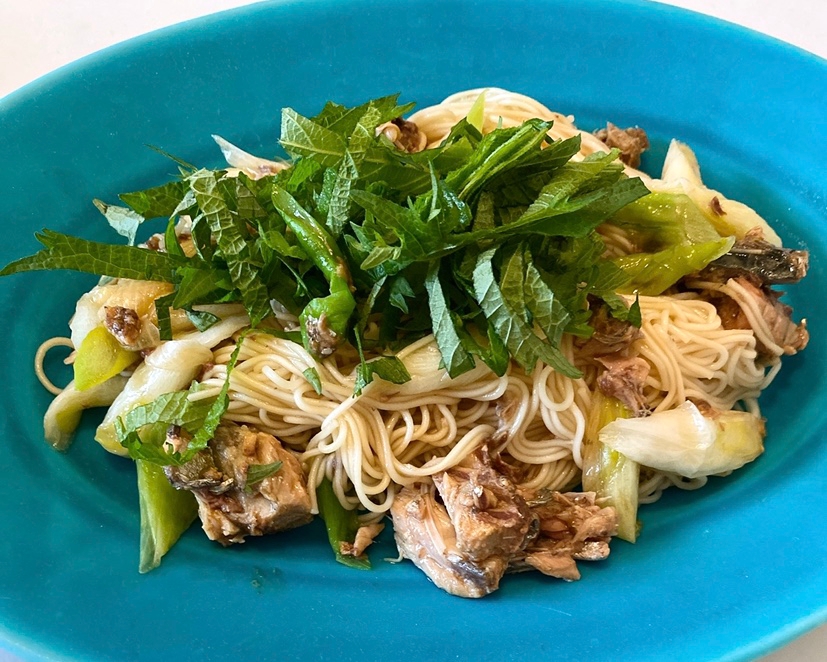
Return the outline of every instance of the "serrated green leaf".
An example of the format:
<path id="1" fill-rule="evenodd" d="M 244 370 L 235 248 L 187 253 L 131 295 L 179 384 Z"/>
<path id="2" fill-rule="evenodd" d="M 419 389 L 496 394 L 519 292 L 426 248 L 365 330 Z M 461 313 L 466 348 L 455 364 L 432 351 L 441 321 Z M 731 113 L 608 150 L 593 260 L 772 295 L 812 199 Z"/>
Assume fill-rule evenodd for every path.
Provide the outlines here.
<path id="1" fill-rule="evenodd" d="M 499 285 L 499 289 L 504 299 L 519 318 L 527 325 L 531 324 L 528 312 L 525 288 L 525 271 L 526 267 L 524 258 L 525 246 L 521 243 L 504 252 Z"/>
<path id="2" fill-rule="evenodd" d="M 166 426 L 173 425 L 179 426 L 191 433 L 198 432 L 214 401 L 206 399 L 190 402 L 188 398 L 193 390 L 168 393 L 160 396 L 148 404 L 135 407 L 122 418 L 123 424 L 126 430 L 136 431 L 147 425 L 162 423 Z"/>
<path id="3" fill-rule="evenodd" d="M 539 359 L 543 361 L 565 375 L 574 378 L 580 377 L 582 373 L 571 365 L 558 349 L 541 340 L 534 332 L 506 302 L 496 282 L 492 262 L 496 249 L 491 249 L 480 254 L 473 276 L 474 285 L 477 299 L 488 321 L 508 348 L 511 355 L 523 368 L 530 375 Z"/>
<path id="4" fill-rule="evenodd" d="M 34 255 L 17 260 L 9 264 L 0 271 L 0 276 L 30 271 L 64 269 L 119 278 L 168 282 L 176 282 L 176 269 L 188 263 L 186 260 L 171 255 L 133 246 L 115 245 L 89 241 L 45 229 L 34 236 L 46 247 Z"/>
<path id="5" fill-rule="evenodd" d="M 227 365 L 227 372 L 224 383 L 216 399 L 191 402 L 187 399 L 189 392 L 183 391 L 160 396 L 149 404 L 137 407 L 123 417 L 118 417 L 115 422 L 116 433 L 119 441 L 133 459 L 140 459 L 157 464 L 179 466 L 187 462 L 207 446 L 229 405 L 230 376 L 237 362 L 243 341 L 247 332 L 241 334 Z M 164 447 L 165 431 L 169 425 L 179 425 L 193 435 L 184 452 L 175 451 Z"/>
<path id="6" fill-rule="evenodd" d="M 287 108 L 282 111 L 281 134 L 280 143 L 289 154 L 295 157 L 301 156 L 312 157 L 325 167 L 335 167 L 342 157 L 346 149 L 345 140 L 337 133 Z"/>
<path id="7" fill-rule="evenodd" d="M 218 302 L 233 286 L 229 274 L 225 270 L 190 267 L 183 267 L 178 270 L 180 281 L 171 305 L 175 308 L 182 309 L 189 308 L 193 305 Z"/>
<path id="8" fill-rule="evenodd" d="M 209 312 L 188 309 L 184 311 L 186 315 L 199 332 L 204 332 L 219 322 L 221 318 Z"/>
<path id="9" fill-rule="evenodd" d="M 220 190 L 219 181 L 214 172 L 201 170 L 190 176 L 187 181 L 196 198 L 205 220 L 208 224 L 219 249 L 227 264 L 227 270 L 234 286 L 238 291 L 254 327 L 270 313 L 269 294 L 260 277 L 260 265 L 251 250 L 249 233 L 237 217 L 232 214 Z"/>
<path id="10" fill-rule="evenodd" d="M 335 173 L 327 205 L 327 213 L 326 226 L 334 238 L 339 236 L 347 223 L 349 216 L 348 212 L 350 200 L 349 194 L 353 185 L 359 177 L 356 160 L 348 149 L 344 154 Z"/>
<path id="11" fill-rule="evenodd" d="M 331 190 L 328 203 L 326 225 L 334 238 L 338 237 L 349 220 L 350 192 L 359 178 L 361 166 L 369 148 L 375 140 L 376 128 L 381 120 L 380 111 L 370 102 L 354 128 L 348 140 L 348 145 L 336 170 L 335 181 Z"/>
<path id="12" fill-rule="evenodd" d="M 176 294 L 174 291 L 166 295 L 159 297 L 155 301 L 156 314 L 160 340 L 172 340 L 171 310 Z"/>
<path id="13" fill-rule="evenodd" d="M 413 298 L 415 294 L 409 282 L 405 277 L 400 275 L 394 278 L 391 282 L 389 289 L 389 303 L 396 308 L 404 313 L 409 313 L 409 308 L 406 298 Z"/>
<path id="14" fill-rule="evenodd" d="M 612 316 L 616 319 L 628 322 L 634 326 L 640 327 L 642 322 L 639 298 L 636 294 L 635 299 L 629 306 L 623 297 L 613 292 L 605 292 L 602 296 L 610 311 Z"/>
<path id="15" fill-rule="evenodd" d="M 352 134 L 356 125 L 370 108 L 374 108 L 377 113 L 376 125 L 386 122 L 406 114 L 414 107 L 414 103 L 402 104 L 398 103 L 399 94 L 395 94 L 375 99 L 355 107 L 349 108 L 333 102 L 328 102 L 320 113 L 312 120 L 334 132 L 346 136 Z"/>
<path id="16" fill-rule="evenodd" d="M 503 376 L 507 371 L 510 361 L 510 355 L 508 349 L 494 330 L 492 326 L 488 324 L 484 318 L 475 322 L 475 326 L 484 332 L 488 340 L 488 345 L 484 346 L 480 341 L 465 328 L 461 319 L 454 313 L 454 325 L 463 346 L 470 354 L 476 356 L 498 376 Z"/>
<path id="17" fill-rule="evenodd" d="M 410 381 L 411 377 L 403 362 L 395 357 L 381 357 L 360 364 L 357 368 L 356 378 L 354 388 L 354 395 L 361 395 L 364 388 L 374 380 L 374 377 L 378 377 L 386 381 L 396 384 L 401 384 Z"/>
<path id="18" fill-rule="evenodd" d="M 535 323 L 542 329 L 548 340 L 553 346 L 558 347 L 568 324 L 570 320 L 570 315 L 551 290 L 534 264 L 530 262 L 526 265 L 525 280 L 525 298 L 526 304 L 532 315 Z"/>
<path id="19" fill-rule="evenodd" d="M 439 278 L 440 265 L 439 261 L 435 261 L 430 266 L 425 279 L 425 287 L 428 294 L 430 314 L 434 336 L 442 357 L 443 366 L 451 377 L 455 378 L 475 367 L 475 362 L 473 358 L 463 345 L 455 327 L 455 323 L 444 294 Z"/>
<path id="20" fill-rule="evenodd" d="M 446 175 L 446 185 L 456 192 L 460 200 L 470 200 L 489 181 L 517 166 L 526 158 L 530 157 L 546 139 L 551 123 L 539 120 L 529 120 L 523 124 L 512 129 L 498 129 L 485 135 L 464 166 Z"/>
<path id="21" fill-rule="evenodd" d="M 175 230 L 175 223 L 174 219 L 169 219 L 164 235 L 164 242 L 165 252 L 176 257 L 186 257 L 184 252 L 179 243 Z"/>
<path id="22" fill-rule="evenodd" d="M 162 217 L 170 218 L 184 210 L 179 208 L 187 190 L 182 181 L 174 181 L 159 186 L 139 191 L 120 194 L 119 198 L 136 213 L 147 219 Z M 185 210 L 191 206 L 191 202 L 184 207 Z"/>

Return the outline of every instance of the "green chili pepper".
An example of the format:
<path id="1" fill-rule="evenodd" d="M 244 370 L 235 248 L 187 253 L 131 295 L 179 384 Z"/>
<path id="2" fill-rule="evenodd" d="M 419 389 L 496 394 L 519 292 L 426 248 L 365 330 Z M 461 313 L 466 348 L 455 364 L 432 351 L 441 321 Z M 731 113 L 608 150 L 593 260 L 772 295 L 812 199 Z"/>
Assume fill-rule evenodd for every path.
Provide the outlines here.
<path id="1" fill-rule="evenodd" d="M 300 316 L 302 337 L 305 347 L 314 355 L 323 357 L 332 354 L 346 336 L 356 305 L 352 292 L 350 274 L 344 258 L 332 237 L 323 226 L 286 191 L 275 185 L 272 192 L 272 202 L 295 235 L 299 244 L 330 284 L 330 295 L 313 299 L 306 306 Z"/>

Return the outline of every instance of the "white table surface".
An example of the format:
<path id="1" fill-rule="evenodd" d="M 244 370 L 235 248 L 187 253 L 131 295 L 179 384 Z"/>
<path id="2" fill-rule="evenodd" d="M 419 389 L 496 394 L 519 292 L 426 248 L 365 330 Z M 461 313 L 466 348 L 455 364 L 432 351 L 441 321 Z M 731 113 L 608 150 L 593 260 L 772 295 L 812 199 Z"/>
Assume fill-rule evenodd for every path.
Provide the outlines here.
<path id="1" fill-rule="evenodd" d="M 248 0 L 23 0 L 0 0 L 0 97 L 62 65 L 112 44 L 149 31 L 195 17 L 252 3 Z M 827 58 L 827 0 L 670 0 L 665 3 L 709 14 L 768 34 Z M 764 658 L 764 662 L 827 661 L 827 624 Z M 14 655 L 0 650 L 0 662 L 19 662 Z"/>

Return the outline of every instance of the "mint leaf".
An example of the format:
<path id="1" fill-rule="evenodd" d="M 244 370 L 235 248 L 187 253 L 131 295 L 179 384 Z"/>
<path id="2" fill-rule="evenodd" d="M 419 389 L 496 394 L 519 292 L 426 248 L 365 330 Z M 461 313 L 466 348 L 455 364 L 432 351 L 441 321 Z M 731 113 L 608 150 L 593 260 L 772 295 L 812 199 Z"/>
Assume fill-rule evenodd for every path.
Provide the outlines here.
<path id="1" fill-rule="evenodd" d="M 531 261 L 526 265 L 525 278 L 525 298 L 526 304 L 532 315 L 535 323 L 542 329 L 548 340 L 553 346 L 558 347 L 570 319 L 569 313 L 557 298 L 544 280 L 541 274 Z"/>
<path id="2" fill-rule="evenodd" d="M 485 135 L 464 166 L 446 176 L 446 184 L 453 190 L 457 191 L 458 197 L 463 200 L 470 200 L 490 180 L 517 166 L 526 158 L 532 155 L 547 138 L 547 132 L 551 126 L 551 122 L 536 120 L 529 120 L 518 127 L 507 129 L 498 129 Z"/>
<path id="3" fill-rule="evenodd" d="M 344 139 L 337 133 L 287 108 L 282 111 L 281 133 L 280 144 L 292 156 L 312 157 L 324 167 L 335 167 L 344 154 L 346 147 Z"/>
<path id="4" fill-rule="evenodd" d="M 381 112 L 370 102 L 354 128 L 348 140 L 348 146 L 336 170 L 335 179 L 329 199 L 326 224 L 334 238 L 339 236 L 349 219 L 350 193 L 359 177 L 359 170 L 370 146 L 375 140 L 375 130 L 381 120 Z"/>
<path id="5" fill-rule="evenodd" d="M 180 466 L 190 460 L 200 451 L 206 448 L 229 405 L 228 393 L 231 373 L 237 362 L 246 331 L 240 337 L 227 365 L 227 375 L 219 395 L 213 400 L 189 402 L 188 395 L 200 387 L 196 384 L 188 391 L 182 391 L 160 396 L 150 403 L 135 408 L 124 416 L 116 419 L 115 426 L 119 441 L 132 459 L 140 459 L 157 464 Z M 169 425 L 179 425 L 193 436 L 183 453 L 165 448 L 165 434 Z"/>
<path id="6" fill-rule="evenodd" d="M 176 294 L 174 291 L 166 295 L 160 297 L 155 300 L 155 304 L 160 340 L 172 340 L 171 311 Z"/>
<path id="7" fill-rule="evenodd" d="M 177 273 L 180 279 L 173 303 L 171 304 L 174 308 L 185 309 L 199 303 L 209 303 L 217 301 L 233 288 L 229 274 L 223 269 L 212 268 L 212 269 L 187 266 L 179 269 Z"/>
<path id="8" fill-rule="evenodd" d="M 220 422 L 229 405 L 229 398 L 228 394 L 231 374 L 237 362 L 244 339 L 251 328 L 241 334 L 227 364 L 226 378 L 218 395 L 204 418 L 203 422 L 190 442 L 184 456 L 187 460 L 197 452 L 205 448 L 213 437 Z"/>
<path id="9" fill-rule="evenodd" d="M 132 459 L 138 459 L 162 465 L 174 465 L 179 466 L 190 459 L 194 453 L 180 453 L 167 450 L 164 445 L 167 430 L 170 425 L 177 425 L 191 434 L 196 434 L 203 424 L 214 403 L 210 400 L 189 401 L 188 395 L 199 388 L 195 385 L 188 391 L 180 391 L 162 395 L 151 402 L 134 408 L 124 416 L 116 419 L 115 426 L 119 441 Z"/>
<path id="10" fill-rule="evenodd" d="M 209 312 L 186 309 L 185 313 L 188 319 L 189 319 L 199 332 L 204 332 L 220 321 L 219 317 Z"/>
<path id="11" fill-rule="evenodd" d="M 240 294 L 253 326 L 257 325 L 270 312 L 268 291 L 260 278 L 258 260 L 252 255 L 249 232 L 230 211 L 219 187 L 219 181 L 214 172 L 201 170 L 190 176 L 187 181 L 212 232 L 222 256 L 226 261 L 231 281 Z"/>
<path id="12" fill-rule="evenodd" d="M 524 257 L 525 249 L 522 243 L 508 251 L 504 251 L 499 287 L 504 300 L 508 301 L 509 308 L 527 325 L 531 325 L 531 320 L 529 316 L 524 285 L 525 281 L 525 261 Z"/>
<path id="13" fill-rule="evenodd" d="M 165 229 L 164 238 L 165 252 L 176 257 L 185 257 L 185 254 L 178 241 L 177 235 L 175 231 L 175 219 L 170 218 Z"/>
<path id="14" fill-rule="evenodd" d="M 483 346 L 462 324 L 462 320 L 454 314 L 454 325 L 464 348 L 471 354 L 476 356 L 498 376 L 503 376 L 507 371 L 510 361 L 509 350 L 494 330 L 493 326 L 489 325 L 484 318 L 475 324 L 484 330 L 488 340 L 488 346 Z"/>
<path id="15" fill-rule="evenodd" d="M 158 397 L 150 403 L 135 407 L 122 418 L 126 430 L 138 430 L 145 426 L 160 422 L 166 426 L 171 425 L 177 425 L 192 433 L 197 432 L 213 404 L 211 400 L 198 400 L 190 403 L 188 396 L 198 388 L 187 391 L 181 391 L 165 394 Z"/>
<path id="16" fill-rule="evenodd" d="M 409 313 L 409 308 L 406 299 L 415 297 L 415 293 L 406 277 L 400 275 L 394 278 L 391 282 L 389 289 L 389 303 L 396 308 L 404 313 Z"/>
<path id="17" fill-rule="evenodd" d="M 412 103 L 399 105 L 398 100 L 400 94 L 395 94 L 375 99 L 355 107 L 349 108 L 329 101 L 320 113 L 312 120 L 339 134 L 350 135 L 353 131 L 356 125 L 371 107 L 377 112 L 376 126 L 406 114 L 416 105 Z"/>
<path id="18" fill-rule="evenodd" d="M 614 318 L 622 321 L 626 321 L 639 328 L 642 322 L 639 300 L 639 296 L 637 294 L 631 305 L 628 306 L 624 298 L 612 292 L 603 294 L 603 299 L 609 308 L 611 314 Z"/>
<path id="19" fill-rule="evenodd" d="M 326 225 L 334 238 L 340 235 L 348 220 L 349 196 L 352 187 L 359 176 L 356 160 L 349 150 L 345 150 L 344 154 L 335 173 L 327 209 Z"/>

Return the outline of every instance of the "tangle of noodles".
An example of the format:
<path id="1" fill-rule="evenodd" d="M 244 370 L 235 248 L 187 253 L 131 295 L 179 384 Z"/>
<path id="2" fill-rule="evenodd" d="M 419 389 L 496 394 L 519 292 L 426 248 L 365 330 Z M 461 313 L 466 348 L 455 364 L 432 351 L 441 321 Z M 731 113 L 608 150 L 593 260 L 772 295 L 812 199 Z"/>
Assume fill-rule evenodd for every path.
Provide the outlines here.
<path id="1" fill-rule="evenodd" d="M 567 489 L 580 482 L 581 450 L 592 393 L 596 387 L 593 371 L 584 370 L 584 378 L 570 379 L 541 362 L 529 377 L 515 364 L 500 378 L 481 365 L 457 379 L 449 381 L 433 360 L 430 368 L 438 379 L 415 379 L 401 387 L 376 380 L 356 399 L 352 395 L 358 356 L 354 350 L 342 350 L 318 363 L 297 343 L 264 334 L 246 336 L 230 382 L 230 405 L 226 419 L 252 425 L 276 436 L 299 455 L 315 487 L 327 476 L 342 503 L 380 515 L 389 509 L 396 489 L 448 469 L 485 441 L 492 439 L 507 461 L 519 471 L 523 488 Z M 655 412 L 671 408 L 690 398 L 704 401 L 726 411 L 742 401 L 757 414 L 757 397 L 775 376 L 780 362 L 774 361 L 768 370 L 756 363 L 756 335 L 750 330 L 725 330 L 713 305 L 693 295 L 641 297 L 642 337 L 634 343 L 637 351 L 652 367 L 644 389 L 648 406 Z M 692 490 L 705 485 L 706 479 L 687 480 L 673 474 L 652 471 L 639 487 L 643 502 L 654 501 L 668 485 Z M 215 396 L 223 385 L 232 344 L 215 351 L 214 363 L 201 382 L 206 388 L 193 397 Z M 435 345 L 429 335 L 398 354 L 403 361 Z M 325 389 L 318 395 L 302 372 L 315 365 Z M 562 347 L 569 360 L 579 361 L 567 337 Z"/>
<path id="2" fill-rule="evenodd" d="M 696 293 L 676 296 L 640 297 L 643 337 L 635 343 L 637 351 L 652 367 L 646 383 L 647 402 L 654 412 L 671 409 L 688 399 L 702 400 L 719 410 L 729 410 L 742 401 L 757 408 L 757 398 L 773 379 L 780 365 L 779 361 L 773 361 L 769 371 L 757 362 L 756 335 L 752 330 L 724 329 L 714 305 L 700 299 Z"/>

